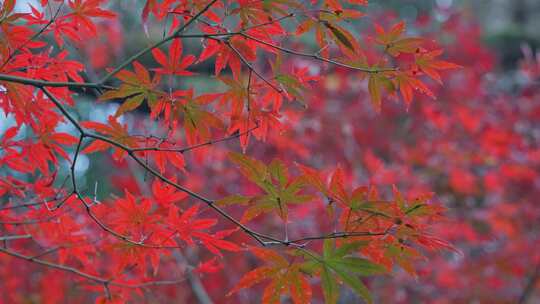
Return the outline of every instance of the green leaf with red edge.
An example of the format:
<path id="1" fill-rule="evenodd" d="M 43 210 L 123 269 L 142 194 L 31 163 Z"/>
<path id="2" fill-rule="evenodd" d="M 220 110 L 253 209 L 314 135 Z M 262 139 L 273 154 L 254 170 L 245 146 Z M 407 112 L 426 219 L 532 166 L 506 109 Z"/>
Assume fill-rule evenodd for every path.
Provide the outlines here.
<path id="1" fill-rule="evenodd" d="M 312 196 L 301 193 L 306 184 L 303 178 L 299 177 L 290 179 L 287 167 L 282 161 L 275 159 L 267 166 L 262 162 L 239 153 L 230 152 L 228 157 L 240 167 L 242 174 L 267 193 L 249 198 L 237 197 L 231 197 L 222 203 L 241 204 L 250 204 L 250 206 L 245 212 L 241 221 L 247 221 L 263 213 L 269 212 L 277 209 L 279 216 L 283 219 L 287 218 L 289 204 L 298 204 L 306 202 L 312 199 Z"/>
<path id="2" fill-rule="evenodd" d="M 396 57 L 401 53 L 412 53 L 416 52 L 424 41 L 422 38 L 415 37 L 411 37 L 401 38 L 401 37 L 405 30 L 405 23 L 402 21 L 394 25 L 387 33 L 382 27 L 377 24 L 375 24 L 376 37 L 375 42 L 384 46 L 385 46 L 385 51 L 392 56 Z"/>
<path id="3" fill-rule="evenodd" d="M 245 84 L 240 80 L 228 77 L 217 77 L 220 81 L 227 85 L 227 90 L 221 94 L 221 103 L 230 102 L 231 106 L 231 119 L 235 119 L 240 117 L 244 110 L 245 104 L 247 100 L 248 96 L 247 91 L 247 84 Z"/>
<path id="4" fill-rule="evenodd" d="M 252 270 L 244 275 L 231 291 L 226 296 L 230 296 L 235 293 L 242 289 L 248 288 L 252 286 L 262 282 L 268 279 L 272 275 L 277 271 L 274 267 L 259 267 L 253 270 Z"/>
<path id="5" fill-rule="evenodd" d="M 213 101 L 218 96 L 215 94 L 209 94 L 196 97 L 193 96 L 193 90 L 189 89 L 184 99 L 175 102 L 173 111 L 182 117 L 187 140 L 188 144 L 193 145 L 201 142 L 205 142 L 211 139 L 211 133 L 212 129 L 224 129 L 223 121 L 214 114 L 204 109 L 203 106 Z"/>
<path id="6" fill-rule="evenodd" d="M 323 245 L 323 250 L 322 255 L 307 250 L 303 251 L 303 255 L 306 260 L 302 267 L 312 273 L 319 273 L 321 276 L 321 283 L 326 303 L 336 303 L 339 296 L 338 278 L 350 287 L 367 302 L 371 304 L 372 300 L 368 290 L 362 282 L 357 276 L 364 276 L 385 273 L 386 269 L 382 266 L 365 259 L 353 256 L 356 251 L 365 244 L 361 242 L 354 242 L 337 247 L 335 239 L 325 239 Z"/>
<path id="7" fill-rule="evenodd" d="M 358 42 L 354 36 L 349 31 L 333 22 L 323 21 L 324 26 L 330 31 L 331 37 L 336 43 L 340 48 L 343 54 L 344 54 L 349 58 L 355 58 L 362 54 L 363 57 L 363 53 Z"/>
<path id="8" fill-rule="evenodd" d="M 145 98 L 145 96 L 141 94 L 128 98 L 119 108 L 118 108 L 115 114 L 115 116 L 119 116 L 127 112 L 134 110 L 141 105 Z"/>
<path id="9" fill-rule="evenodd" d="M 101 101 L 128 98 L 116 111 L 115 116 L 117 117 L 127 112 L 132 111 L 141 105 L 145 99 L 151 109 L 154 105 L 164 94 L 156 89 L 156 88 L 160 81 L 160 77 L 157 73 L 151 80 L 150 75 L 144 66 L 138 62 L 133 62 L 134 72 L 126 70 L 122 70 L 115 75 L 119 79 L 124 82 L 115 90 L 110 90 L 101 95 L 99 99 Z"/>
<path id="10" fill-rule="evenodd" d="M 368 86 L 368 91 L 371 97 L 372 104 L 377 111 L 380 111 L 381 107 L 382 95 L 383 88 L 386 92 L 391 93 L 395 91 L 394 85 L 390 79 L 386 77 L 383 73 L 373 73 L 369 75 Z"/>
<path id="11" fill-rule="evenodd" d="M 306 182 L 307 183 L 314 187 L 319 191 L 324 194 L 328 196 L 329 195 L 329 191 L 327 187 L 325 182 L 323 180 L 320 173 L 316 170 L 312 168 L 300 164 L 296 164 L 302 172 L 302 177 Z"/>
<path id="12" fill-rule="evenodd" d="M 280 84 L 284 86 L 288 94 L 292 95 L 294 97 L 305 105 L 303 99 L 303 93 L 301 93 L 305 90 L 305 86 L 297 79 L 292 76 L 287 74 L 279 74 L 275 76 L 276 81 L 280 83 Z"/>
<path id="13" fill-rule="evenodd" d="M 260 248 L 256 247 L 252 247 L 251 249 L 250 247 L 251 252 L 258 258 L 262 260 L 273 264 L 279 266 L 283 267 L 287 265 L 288 263 L 287 259 L 285 258 L 274 250 Z"/>
<path id="14" fill-rule="evenodd" d="M 236 194 L 217 200 L 215 203 L 222 206 L 234 205 L 238 204 L 239 205 L 244 205 L 248 203 L 251 199 L 251 198 L 244 196 Z"/>
<path id="15" fill-rule="evenodd" d="M 393 42 L 386 47 L 386 51 L 391 55 L 395 57 L 402 53 L 406 53 L 408 54 L 415 53 L 420 47 L 424 40 L 423 38 L 413 37 L 407 37 L 409 38 L 404 38 Z"/>
<path id="16" fill-rule="evenodd" d="M 342 28 L 335 25 L 333 25 L 327 22 L 323 24 L 331 31 L 334 36 L 334 37 L 338 43 L 343 45 L 352 51 L 355 51 L 355 48 L 353 44 L 350 39 L 350 35 L 346 34 L 347 32 L 343 29 Z"/>
<path id="17" fill-rule="evenodd" d="M 371 75 L 368 81 L 368 91 L 371 97 L 371 100 L 374 107 L 377 111 L 380 111 L 381 107 L 382 95 L 380 81 L 379 83 L 380 77 L 379 79 L 378 75 L 374 74 L 375 75 Z"/>
<path id="18" fill-rule="evenodd" d="M 308 280 L 305 275 L 303 275 L 301 271 L 295 271 L 290 273 L 290 284 L 289 288 L 291 297 L 294 303 L 310 303 L 312 296 L 312 290 Z"/>
<path id="19" fill-rule="evenodd" d="M 416 271 L 413 265 L 412 261 L 417 258 L 421 256 L 419 252 L 412 248 L 407 246 L 401 246 L 403 245 L 398 246 L 394 244 L 388 244 L 384 253 L 385 257 L 393 259 L 397 265 L 407 272 L 410 276 L 416 277 Z"/>
<path id="20" fill-rule="evenodd" d="M 261 260 L 265 261 L 266 264 L 246 273 L 227 295 L 228 297 L 241 290 L 266 281 L 270 281 L 263 291 L 262 299 L 262 303 L 279 303 L 281 295 L 290 295 L 294 304 L 299 304 L 310 303 L 312 294 L 310 285 L 304 273 L 301 272 L 300 263 L 291 263 L 285 258 L 273 250 L 258 248 L 252 248 L 252 252 Z"/>
<path id="21" fill-rule="evenodd" d="M 183 107 L 184 121 L 184 126 L 189 144 L 193 144 L 206 141 L 211 138 L 211 129 L 223 129 L 223 123 L 217 116 L 210 112 L 201 109 L 200 105 L 196 103 L 188 103 Z"/>
<path id="22" fill-rule="evenodd" d="M 273 178 L 278 181 L 281 187 L 285 187 L 289 179 L 289 174 L 288 169 L 283 162 L 276 158 L 272 160 L 268 167 L 268 170 L 272 178 Z"/>
<path id="23" fill-rule="evenodd" d="M 228 156 L 230 160 L 234 162 L 240 169 L 243 175 L 251 181 L 257 184 L 262 184 L 266 180 L 267 176 L 267 168 L 265 164 L 260 161 L 249 157 L 242 154 L 233 152 L 229 152 Z"/>
<path id="24" fill-rule="evenodd" d="M 336 304 L 339 297 L 339 288 L 337 280 L 334 277 L 329 269 L 323 268 L 321 271 L 321 283 L 325 300 L 325 303 L 332 304 Z"/>

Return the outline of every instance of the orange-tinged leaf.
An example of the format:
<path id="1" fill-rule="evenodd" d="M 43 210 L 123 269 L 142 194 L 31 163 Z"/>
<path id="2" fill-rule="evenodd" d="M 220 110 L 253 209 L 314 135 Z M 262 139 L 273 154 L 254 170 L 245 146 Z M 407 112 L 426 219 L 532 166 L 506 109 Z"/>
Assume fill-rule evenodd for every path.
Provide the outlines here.
<path id="1" fill-rule="evenodd" d="M 237 292 L 242 289 L 248 288 L 261 282 L 267 279 L 276 272 L 276 269 L 269 267 L 263 266 L 265 267 L 260 267 L 253 270 L 245 274 L 235 286 L 227 295 L 227 297 Z"/>
<path id="2" fill-rule="evenodd" d="M 396 78 L 395 78 L 397 86 L 407 106 L 409 106 L 413 98 L 413 94 L 414 90 L 417 90 L 429 96 L 429 97 L 436 98 L 432 92 L 424 83 L 417 79 L 411 76 L 404 72 L 402 72 L 397 74 Z"/>
<path id="3" fill-rule="evenodd" d="M 325 26 L 330 29 L 330 30 L 333 34 L 337 40 L 337 41 L 341 43 L 351 50 L 354 51 L 354 47 L 352 43 L 342 29 L 339 28 L 330 24 L 331 23 L 325 23 Z"/>
<path id="4" fill-rule="evenodd" d="M 287 184 L 287 183 L 289 179 L 289 175 L 288 170 L 284 163 L 278 159 L 276 158 L 268 165 L 268 170 L 272 177 L 278 181 L 282 188 L 283 187 Z"/>
<path id="5" fill-rule="evenodd" d="M 412 37 L 400 38 L 405 31 L 405 23 L 402 21 L 393 26 L 387 33 L 384 28 L 377 24 L 375 24 L 376 37 L 375 42 L 381 45 L 385 46 L 385 51 L 392 56 L 396 57 L 401 53 L 412 53 L 416 52 L 424 41 L 422 38 L 416 37 Z"/>
<path id="6" fill-rule="evenodd" d="M 406 28 L 404 20 L 392 26 L 392 27 L 388 32 L 381 26 L 380 25 L 375 23 L 374 25 L 377 36 L 376 38 L 376 42 L 383 45 L 387 45 L 390 44 L 398 39 L 404 32 Z"/>
<path id="7" fill-rule="evenodd" d="M 401 53 L 405 53 L 409 54 L 414 53 L 418 50 L 422 43 L 423 43 L 424 39 L 416 37 L 411 37 L 407 38 L 404 38 L 393 42 L 387 45 L 386 51 L 391 55 L 395 57 Z"/>
<path id="8" fill-rule="evenodd" d="M 142 82 L 143 83 L 148 84 L 151 82 L 149 73 L 145 67 L 137 61 L 134 61 L 133 64 L 135 70 L 135 74 L 137 75 L 138 80 Z"/>
<path id="9" fill-rule="evenodd" d="M 117 110 L 115 114 L 116 117 L 120 116 L 126 112 L 132 111 L 133 110 L 140 106 L 141 104 L 144 100 L 144 96 L 140 94 L 129 98 L 124 102 L 122 104 Z"/>
<path id="10" fill-rule="evenodd" d="M 255 205 L 251 206 L 245 210 L 241 218 L 241 222 L 244 223 L 248 222 L 257 217 L 265 212 L 269 212 L 269 211 L 273 210 L 273 206 L 268 204 L 264 205 L 258 204 L 259 205 Z"/>
<path id="11" fill-rule="evenodd" d="M 312 292 L 308 281 L 304 274 L 300 272 L 301 264 L 295 263 L 290 263 L 282 256 L 272 250 L 264 249 L 255 247 L 251 250 L 258 258 L 268 263 L 267 265 L 259 267 L 245 274 L 237 284 L 227 295 L 231 295 L 241 289 L 250 287 L 263 281 L 270 280 L 269 284 L 264 289 L 262 299 L 262 303 L 280 303 L 281 295 L 289 294 L 295 304 L 299 304 L 310 303 Z"/>
<path id="12" fill-rule="evenodd" d="M 255 183 L 260 183 L 266 178 L 267 172 L 267 167 L 262 162 L 239 153 L 231 152 L 228 155 L 230 160 L 237 164 L 241 170 L 242 174 L 250 180 Z"/>
<path id="13" fill-rule="evenodd" d="M 377 111 L 380 111 L 381 107 L 381 99 L 382 101 L 381 92 L 381 87 L 378 81 L 378 77 L 375 75 L 371 75 L 368 81 L 368 90 L 370 94 L 372 102 L 374 106 Z"/>
<path id="14" fill-rule="evenodd" d="M 288 265 L 288 261 L 282 256 L 277 253 L 277 252 L 273 250 L 254 247 L 252 247 L 251 250 L 254 255 L 258 258 L 262 260 L 273 264 L 277 266 L 281 266 L 282 267 Z"/>
<path id="15" fill-rule="evenodd" d="M 268 286 L 266 286 L 263 292 L 262 299 L 262 304 L 279 304 L 280 300 L 282 294 L 286 294 L 288 291 L 284 281 L 284 276 L 275 276 Z"/>
<path id="16" fill-rule="evenodd" d="M 298 166 L 302 172 L 303 173 L 302 177 L 310 184 L 316 188 L 318 190 L 324 194 L 327 194 L 328 190 L 325 184 L 318 171 L 312 168 L 298 164 Z"/>
<path id="17" fill-rule="evenodd" d="M 343 53 L 349 57 L 352 58 L 356 57 L 361 51 L 360 47 L 357 41 L 353 35 L 347 30 L 335 24 L 330 23 L 325 21 L 324 25 L 329 29 L 332 34 L 332 37 L 337 44 L 340 48 Z"/>
<path id="18" fill-rule="evenodd" d="M 442 54 L 442 50 L 435 50 L 428 52 L 423 52 L 416 56 L 415 62 L 419 69 L 427 75 L 438 82 L 438 83 L 443 84 L 438 70 L 442 70 L 462 68 L 458 65 L 450 62 L 439 60 L 434 58 Z"/>
<path id="19" fill-rule="evenodd" d="M 223 206 L 234 205 L 236 204 L 243 205 L 247 204 L 250 200 L 250 199 L 251 198 L 240 195 L 238 195 L 234 194 L 236 195 L 231 195 L 216 201 L 216 204 Z"/>
<path id="20" fill-rule="evenodd" d="M 343 203 L 346 203 L 348 200 L 348 196 L 345 190 L 344 185 L 344 181 L 345 179 L 343 169 L 339 166 L 334 172 L 334 173 L 331 179 L 330 186 L 330 191 L 334 199 L 338 200 Z"/>
<path id="21" fill-rule="evenodd" d="M 290 277 L 291 281 L 290 290 L 291 297 L 294 303 L 296 304 L 311 303 L 312 292 L 311 287 L 306 277 L 298 271 L 292 271 Z"/>
<path id="22" fill-rule="evenodd" d="M 134 86 L 128 85 L 130 86 L 121 85 L 119 89 L 117 90 L 111 90 L 107 91 L 100 96 L 98 100 L 102 101 L 107 100 L 119 98 L 123 98 L 131 95 L 141 93 L 140 89 Z"/>

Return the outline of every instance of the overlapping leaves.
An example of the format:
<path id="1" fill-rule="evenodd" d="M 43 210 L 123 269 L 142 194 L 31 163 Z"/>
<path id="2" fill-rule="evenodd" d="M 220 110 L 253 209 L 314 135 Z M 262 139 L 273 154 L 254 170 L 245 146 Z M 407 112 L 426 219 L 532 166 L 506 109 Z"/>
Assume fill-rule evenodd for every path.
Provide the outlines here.
<path id="1" fill-rule="evenodd" d="M 276 211 L 281 218 L 286 220 L 288 215 L 288 205 L 305 203 L 312 199 L 312 196 L 301 193 L 306 184 L 302 177 L 291 178 L 285 163 L 275 158 L 270 164 L 266 165 L 260 161 L 241 154 L 231 152 L 228 157 L 237 165 L 244 176 L 264 191 L 264 194 L 248 197 L 237 195 L 229 196 L 217 202 L 222 205 L 241 204 L 249 206 L 244 213 L 243 220 L 247 221 L 261 214 Z"/>
<path id="2" fill-rule="evenodd" d="M 120 107 L 116 111 L 115 116 L 119 116 L 125 113 L 133 110 L 138 107 L 146 100 L 149 106 L 152 107 L 162 94 L 162 93 L 156 90 L 157 87 L 160 81 L 160 77 L 157 73 L 152 79 L 146 68 L 141 64 L 135 61 L 133 64 L 134 68 L 134 72 L 127 70 L 123 70 L 117 73 L 115 76 L 123 82 L 118 89 L 108 91 L 101 95 L 100 100 L 125 99 Z"/>
<path id="3" fill-rule="evenodd" d="M 326 303 L 336 303 L 339 298 L 339 284 L 343 283 L 347 285 L 356 293 L 366 300 L 366 302 L 371 303 L 372 299 L 368 289 L 359 278 L 359 276 L 368 276 L 385 273 L 385 268 L 366 259 L 354 256 L 354 253 L 365 244 L 361 242 L 346 243 L 337 248 L 334 239 L 326 239 L 324 242 L 322 255 L 311 251 L 304 250 L 302 253 L 306 260 L 302 265 L 302 269 L 308 273 L 320 275 L 322 288 Z"/>
<path id="4" fill-rule="evenodd" d="M 256 257 L 265 262 L 265 265 L 257 268 L 245 274 L 235 286 L 227 295 L 231 295 L 241 290 L 266 281 L 270 281 L 263 290 L 262 302 L 266 304 L 280 303 L 281 295 L 289 295 L 295 304 L 310 303 L 312 294 L 312 290 L 305 272 L 302 269 L 302 263 L 290 261 L 285 257 L 272 250 L 259 248 L 251 248 L 251 251 Z"/>

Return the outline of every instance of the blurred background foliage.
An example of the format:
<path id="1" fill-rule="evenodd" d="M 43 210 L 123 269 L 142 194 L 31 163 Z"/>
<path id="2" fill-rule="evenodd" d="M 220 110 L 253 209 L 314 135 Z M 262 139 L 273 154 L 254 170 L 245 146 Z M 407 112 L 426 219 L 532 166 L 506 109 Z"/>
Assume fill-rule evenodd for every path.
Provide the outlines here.
<path id="1" fill-rule="evenodd" d="M 529 48 L 533 54 L 540 45 L 540 1 L 535 0 L 376 0 L 370 0 L 367 9 L 367 17 L 384 24 L 389 22 L 386 17 L 405 20 L 409 26 L 408 31 L 409 35 L 422 34 L 424 30 L 434 34 L 456 12 L 460 13 L 464 18 L 479 25 L 482 31 L 481 39 L 496 57 L 496 70 L 486 74 L 484 78 L 491 78 L 496 85 L 492 89 L 504 91 L 510 95 L 518 90 L 522 81 L 518 71 L 519 63 L 523 56 L 524 49 Z M 121 60 L 166 35 L 163 25 L 150 21 L 147 31 L 141 26 L 140 17 L 144 0 L 135 1 L 109 1 L 115 11 L 130 12 L 122 15 L 121 26 L 106 23 L 100 28 L 106 40 L 124 41 L 117 46 L 90 40 L 87 47 L 79 49 L 68 45 L 71 54 L 79 54 L 94 70 L 88 68 L 86 77 L 92 82 L 100 77 L 97 71 L 102 71 L 105 66 L 114 66 Z M 454 191 L 448 185 L 447 176 L 440 172 L 423 172 L 434 186 L 437 193 L 458 217 L 491 204 L 489 198 L 477 194 L 467 195 Z M 95 184 L 111 168 L 109 159 L 100 154 L 80 156 L 77 171 L 80 175 L 82 185 L 85 178 L 90 192 L 97 188 L 97 197 L 107 197 L 115 188 L 107 183 Z M 193 86 L 202 91 L 219 91 L 222 84 L 213 77 L 213 61 L 209 60 L 193 66 L 190 70 L 199 73 L 192 77 L 183 77 L 181 81 L 173 84 L 175 88 L 184 88 Z M 95 96 L 81 94 L 78 112 L 81 120 L 105 120 L 108 115 L 114 112 L 117 106 L 113 103 L 95 104 Z M 402 110 L 401 115 L 395 115 L 401 127 L 392 129 L 389 137 L 399 138 L 403 141 L 411 140 L 414 145 L 415 138 L 407 138 L 407 130 L 412 122 Z M 482 245 L 477 247 L 471 246 L 466 254 L 470 261 L 494 251 L 492 247 Z M 479 234 L 489 233 L 489 223 L 470 216 L 469 221 Z M 415 294 L 434 292 L 431 290 L 416 291 L 412 284 L 403 286 L 399 292 L 407 292 L 407 303 L 414 303 Z M 184 40 L 184 53 L 198 53 L 202 46 L 200 40 Z M 360 19 L 357 24 L 349 24 L 359 33 L 371 31 L 370 22 Z M 118 173 L 117 183 L 121 183 L 122 177 L 145 174 L 129 167 Z M 144 66 L 155 67 L 155 63 L 150 54 L 140 58 Z M 434 38 L 444 45 L 450 45 L 454 38 L 441 35 Z M 413 24 L 429 18 L 429 28 L 416 29 Z M 86 57 L 85 52 L 105 52 L 114 56 Z M 11 122 L 0 115 L 0 130 L 8 127 Z M 308 45 L 313 42 L 312 37 L 304 36 L 302 42 Z M 348 92 L 338 94 L 343 99 L 354 99 Z M 343 303 L 356 300 L 351 295 L 343 297 Z M 331 84 L 333 77 L 329 76 L 326 85 L 340 87 L 340 84 Z M 518 294 L 523 286 L 511 285 L 517 289 L 509 294 Z M 24 1 L 18 1 L 19 10 L 24 10 L 25 5 Z M 380 159 L 390 162 L 388 155 L 381 154 Z M 133 121 L 138 120 L 136 116 L 120 118 Z M 516 103 L 520 100 L 508 98 L 505 102 Z M 151 122 L 140 122 L 148 124 L 148 133 L 152 130 Z M 384 291 L 385 285 L 381 283 L 379 292 Z M 366 97 L 364 109 L 369 107 Z M 418 102 L 422 108 L 427 103 Z M 142 175 L 137 180 L 145 180 Z M 364 174 L 369 170 L 361 169 Z M 509 303 L 503 299 L 500 303 Z M 67 171 L 60 173 L 67 176 Z M 392 298 L 399 299 L 399 294 Z M 449 99 L 442 102 L 453 102 Z M 336 127 L 329 124 L 325 127 Z M 349 151 L 343 151 L 348 156 Z M 66 125 L 68 132 L 70 127 Z"/>

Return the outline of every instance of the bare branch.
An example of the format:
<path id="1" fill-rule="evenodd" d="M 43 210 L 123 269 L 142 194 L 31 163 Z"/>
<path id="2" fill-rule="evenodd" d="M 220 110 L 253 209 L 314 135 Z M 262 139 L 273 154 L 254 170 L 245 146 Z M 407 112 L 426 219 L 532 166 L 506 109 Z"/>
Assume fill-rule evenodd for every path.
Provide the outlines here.
<path id="1" fill-rule="evenodd" d="M 103 84 L 112 77 L 120 71 L 145 54 L 158 47 L 175 38 L 178 38 L 179 34 L 185 30 L 188 27 L 210 8 L 218 0 L 212 0 L 202 9 L 190 19 L 183 25 L 177 29 L 174 33 L 155 43 L 141 50 L 129 58 L 118 66 L 113 70 L 103 77 L 98 83 Z"/>
<path id="2" fill-rule="evenodd" d="M 7 241 L 12 240 L 25 239 L 32 238 L 32 236 L 28 234 L 24 235 L 18 235 L 4 236 L 0 236 L 0 241 Z"/>
<path id="3" fill-rule="evenodd" d="M 107 285 L 128 288 L 140 288 L 152 286 L 168 285 L 172 285 L 179 284 L 185 281 L 186 278 L 175 280 L 151 281 L 138 283 L 124 283 L 117 281 L 113 281 L 100 277 L 90 274 L 84 272 L 72 267 L 54 263 L 40 259 L 30 256 L 24 255 L 14 251 L 4 248 L 0 247 L 0 252 L 2 252 L 13 257 L 26 260 L 34 263 L 74 274 L 78 276 L 97 283 Z"/>

